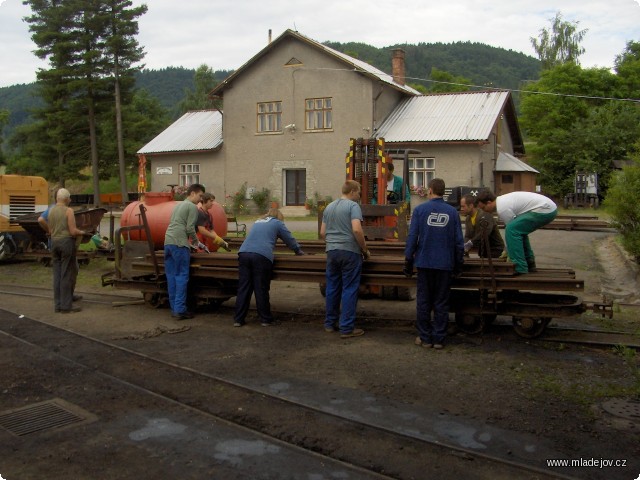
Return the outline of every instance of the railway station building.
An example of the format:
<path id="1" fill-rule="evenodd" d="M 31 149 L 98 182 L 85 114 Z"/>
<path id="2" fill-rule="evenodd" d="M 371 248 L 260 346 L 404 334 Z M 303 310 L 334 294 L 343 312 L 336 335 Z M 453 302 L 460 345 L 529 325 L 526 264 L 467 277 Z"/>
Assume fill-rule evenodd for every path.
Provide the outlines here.
<path id="1" fill-rule="evenodd" d="M 406 84 L 404 51 L 396 48 L 392 53 L 392 75 L 388 74 L 364 62 L 332 49 L 293 30 L 286 30 L 216 87 L 210 95 L 223 99 L 223 111 L 189 111 L 137 152 L 151 166 L 150 191 L 163 191 L 170 185 L 184 185 L 196 182 L 203 183 L 221 202 L 246 183 L 249 192 L 269 188 L 272 197 L 289 215 L 303 209 L 306 198 L 338 197 L 345 177 L 345 158 L 350 138 L 383 137 L 387 149 L 412 149 L 409 161 L 409 185 L 425 185 L 435 176 L 443 178 L 448 186 L 460 185 L 491 188 L 500 193 L 521 189 L 534 190 L 536 172 L 520 159 L 525 153 L 511 93 L 497 90 L 423 95 Z"/>

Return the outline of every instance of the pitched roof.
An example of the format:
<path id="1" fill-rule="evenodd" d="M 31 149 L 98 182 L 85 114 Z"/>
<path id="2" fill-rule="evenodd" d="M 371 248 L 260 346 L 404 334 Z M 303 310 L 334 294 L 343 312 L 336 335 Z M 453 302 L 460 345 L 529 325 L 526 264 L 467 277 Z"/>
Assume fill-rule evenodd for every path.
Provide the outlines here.
<path id="1" fill-rule="evenodd" d="M 519 159 L 505 152 L 500 152 L 496 161 L 495 172 L 522 172 L 526 171 L 536 173 L 540 173 L 538 171 L 526 163 Z"/>
<path id="2" fill-rule="evenodd" d="M 394 88 L 410 95 L 418 95 L 421 93 L 407 85 L 403 85 L 394 81 L 392 76 L 364 62 L 322 44 L 291 29 L 288 29 L 275 39 L 217 86 L 209 95 L 221 95 L 225 88 L 250 65 L 266 54 L 285 39 L 291 37 L 299 40 L 326 53 L 344 63 L 350 68 L 359 73 L 374 79 L 380 80 Z"/>
<path id="3" fill-rule="evenodd" d="M 217 110 L 204 110 L 200 111 L 191 111 L 186 113 L 139 150 L 138 154 L 164 153 L 169 152 L 202 151 L 213 150 L 219 147 L 223 142 L 222 133 L 222 113 Z"/>
<path id="4" fill-rule="evenodd" d="M 503 113 L 507 116 L 515 151 L 523 152 L 522 139 L 517 123 L 512 100 L 509 91 L 483 91 L 479 92 L 461 92 L 415 96 L 403 99 L 377 130 L 376 135 L 384 138 L 386 143 L 401 142 L 462 142 L 487 141 L 497 121 Z"/>

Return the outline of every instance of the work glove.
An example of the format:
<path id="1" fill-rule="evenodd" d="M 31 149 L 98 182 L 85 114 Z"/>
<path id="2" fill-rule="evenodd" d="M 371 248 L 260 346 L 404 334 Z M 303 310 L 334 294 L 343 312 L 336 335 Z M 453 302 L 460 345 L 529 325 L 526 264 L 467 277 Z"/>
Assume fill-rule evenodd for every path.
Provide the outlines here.
<path id="1" fill-rule="evenodd" d="M 303 251 L 304 250 L 299 249 L 295 251 L 295 255 L 298 256 L 308 255 Z"/>
<path id="2" fill-rule="evenodd" d="M 371 255 L 370 250 L 366 250 L 362 252 L 362 257 L 364 261 L 366 261 L 370 259 Z"/>
<path id="3" fill-rule="evenodd" d="M 227 251 L 231 251 L 231 250 L 228 244 L 222 237 L 218 236 L 216 236 L 215 240 L 214 238 L 214 243 L 221 248 L 222 248 Z"/>
<path id="4" fill-rule="evenodd" d="M 470 240 L 464 243 L 464 251 L 467 252 L 473 247 L 473 242 Z"/>
<path id="5" fill-rule="evenodd" d="M 413 260 L 411 259 L 405 259 L 403 269 L 403 274 L 408 278 L 412 277 L 414 273 L 413 270 Z"/>

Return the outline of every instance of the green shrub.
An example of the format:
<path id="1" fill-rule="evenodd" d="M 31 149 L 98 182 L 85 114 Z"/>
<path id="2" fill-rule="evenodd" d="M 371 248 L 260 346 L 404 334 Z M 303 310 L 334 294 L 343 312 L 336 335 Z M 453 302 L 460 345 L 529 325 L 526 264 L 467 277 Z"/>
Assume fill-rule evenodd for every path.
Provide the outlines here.
<path id="1" fill-rule="evenodd" d="M 242 214 L 246 211 L 246 207 L 245 203 L 247 188 L 247 184 L 245 181 L 236 193 L 232 195 L 228 195 L 227 198 L 229 198 L 231 205 L 231 209 L 233 214 L 238 215 Z"/>
<path id="2" fill-rule="evenodd" d="M 640 210 L 637 204 L 637 199 L 640 198 L 640 165 L 634 165 L 625 168 L 611 177 L 611 181 L 604 204 L 610 213 L 613 219 L 613 223 L 620 233 L 622 238 L 622 244 L 629 254 L 635 257 L 636 262 L 640 262 Z"/>
<path id="3" fill-rule="evenodd" d="M 265 213 L 268 211 L 270 199 L 270 190 L 266 188 L 263 188 L 259 191 L 255 191 L 251 197 L 258 209 L 260 214 Z"/>

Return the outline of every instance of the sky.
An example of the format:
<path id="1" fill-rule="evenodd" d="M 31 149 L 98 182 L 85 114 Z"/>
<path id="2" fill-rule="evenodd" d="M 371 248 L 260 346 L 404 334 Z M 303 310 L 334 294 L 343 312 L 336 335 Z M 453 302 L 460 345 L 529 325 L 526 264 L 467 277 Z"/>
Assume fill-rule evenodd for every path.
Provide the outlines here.
<path id="1" fill-rule="evenodd" d="M 361 0 L 326 0 L 322 2 L 273 0 L 145 0 L 133 0 L 134 5 L 147 4 L 148 12 L 139 19 L 139 43 L 146 52 L 143 62 L 146 68 L 159 69 L 171 66 L 193 68 L 206 64 L 214 70 L 236 70 L 267 45 L 270 28 L 274 39 L 290 28 L 317 41 L 362 42 L 379 48 L 399 44 L 471 41 L 521 52 L 536 57 L 529 37 L 537 37 L 542 28 L 549 28 L 556 12 L 560 11 L 565 21 L 579 22 L 578 28 L 588 30 L 582 44 L 586 51 L 580 58 L 582 67 L 613 67 L 616 56 L 623 52 L 628 41 L 640 41 L 640 0 L 461 0 L 410 2 L 403 0 L 389 0 L 374 3 Z M 35 57 L 27 23 L 21 20 L 31 12 L 20 0 L 0 0 L 0 87 L 35 81 L 37 68 L 47 68 L 47 63 Z"/>

